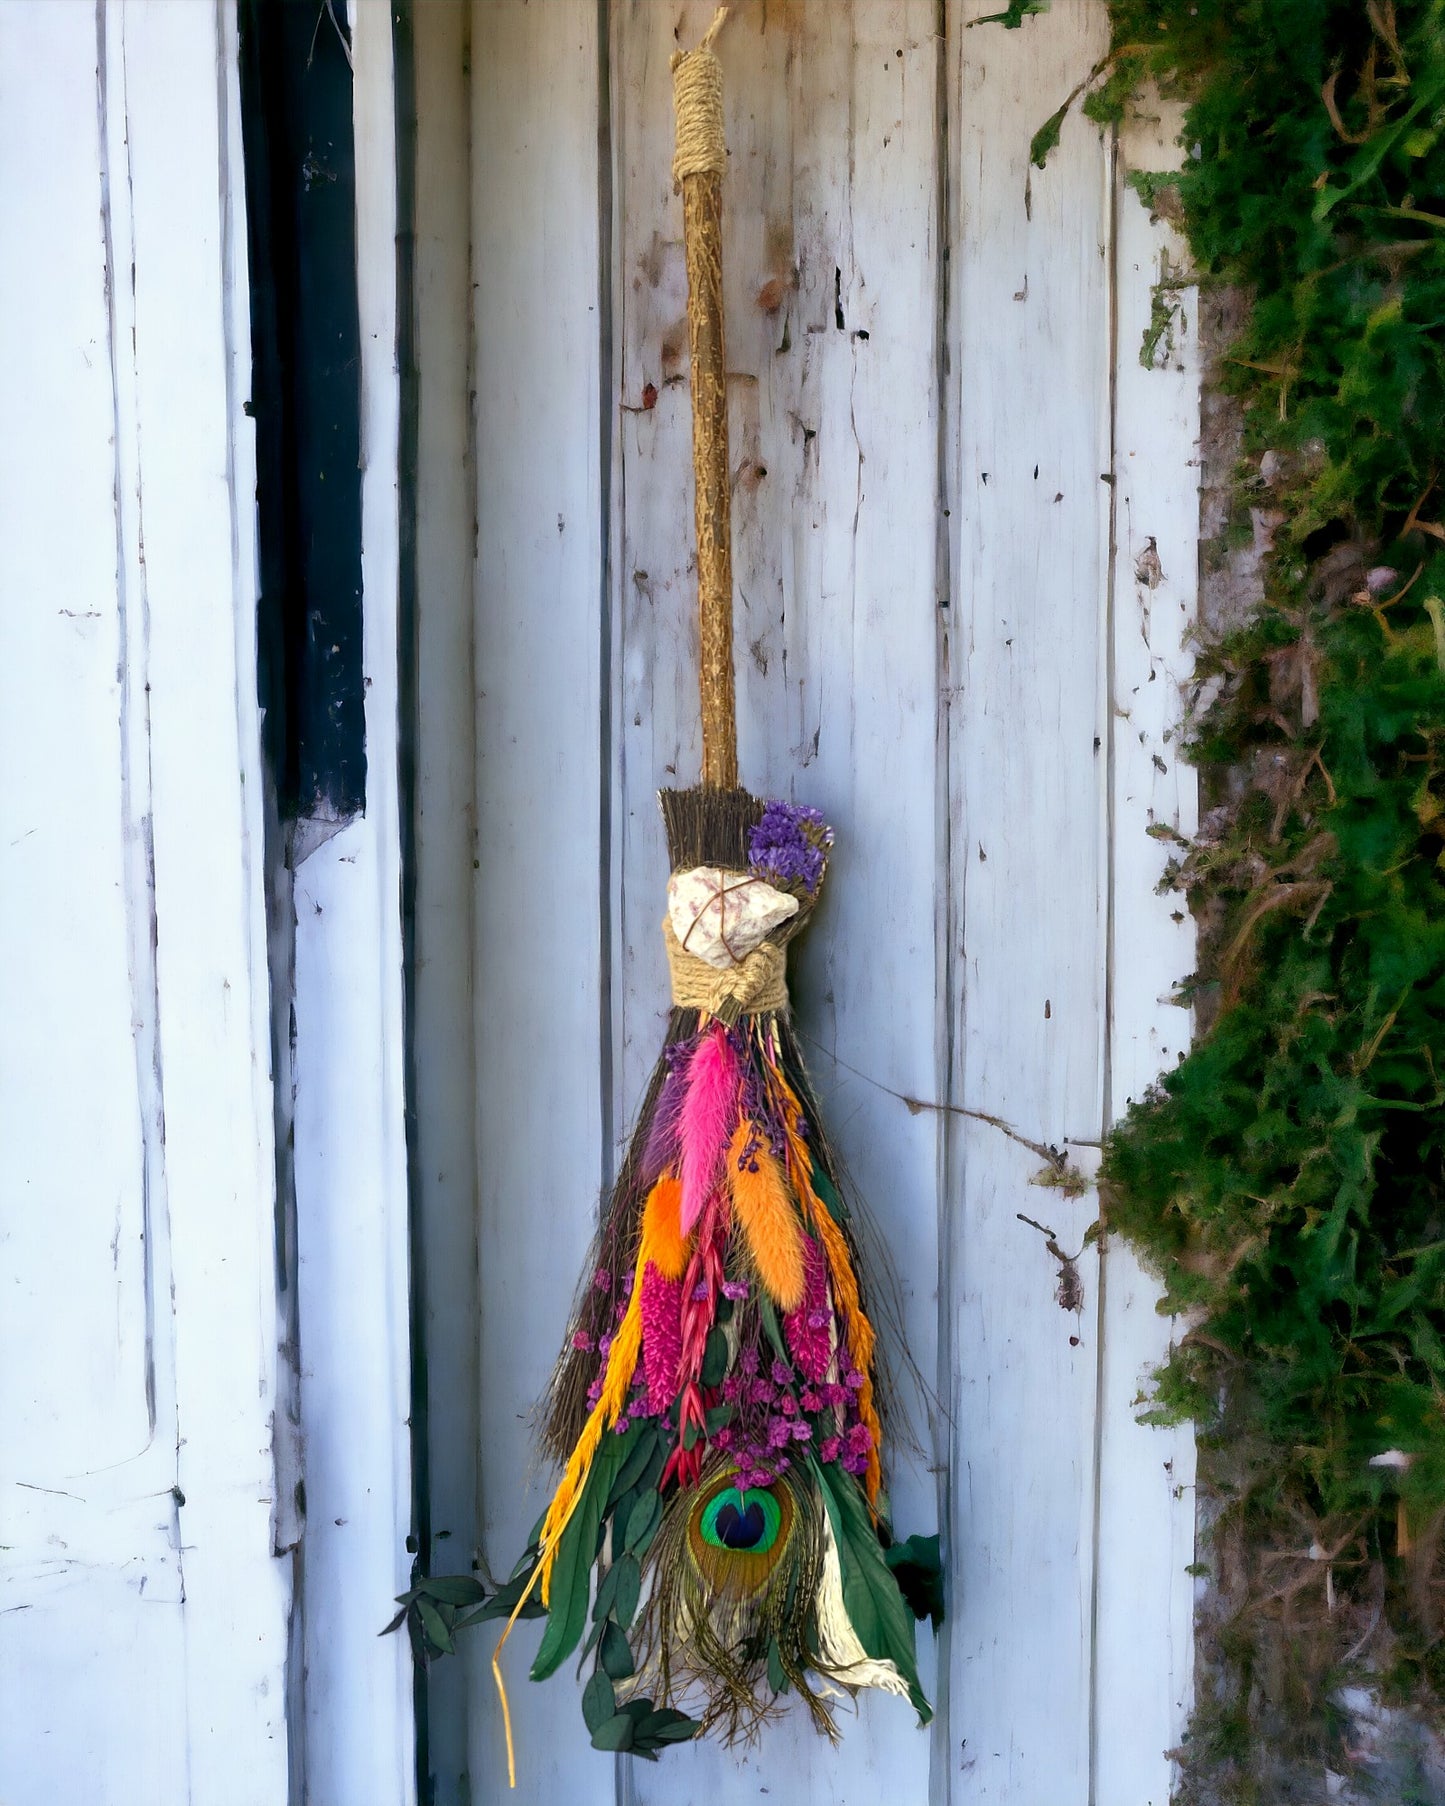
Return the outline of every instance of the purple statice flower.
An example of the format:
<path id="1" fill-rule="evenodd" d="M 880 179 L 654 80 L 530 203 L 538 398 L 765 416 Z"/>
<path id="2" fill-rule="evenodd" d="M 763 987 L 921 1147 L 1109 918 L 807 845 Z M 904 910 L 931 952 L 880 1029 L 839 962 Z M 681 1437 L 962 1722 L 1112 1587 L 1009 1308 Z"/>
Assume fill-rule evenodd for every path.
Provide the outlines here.
<path id="1" fill-rule="evenodd" d="M 600 1373 L 589 1387 L 586 1396 L 586 1401 L 589 1408 L 595 1407 L 601 1394 L 603 1382 L 603 1377 Z"/>
<path id="2" fill-rule="evenodd" d="M 723 1400 L 730 1404 L 737 1404 L 741 1398 L 742 1390 L 742 1381 L 741 1376 L 735 1373 L 729 1373 L 723 1380 L 721 1391 Z"/>
<path id="3" fill-rule="evenodd" d="M 594 1274 L 593 1282 L 594 1288 L 603 1293 L 610 1292 L 612 1285 L 612 1276 L 606 1268 L 599 1267 Z"/>
<path id="4" fill-rule="evenodd" d="M 731 1447 L 733 1436 L 732 1430 L 725 1426 L 718 1429 L 711 1439 L 714 1446 L 719 1450 L 725 1452 Z"/>
<path id="5" fill-rule="evenodd" d="M 804 1410 L 815 1413 L 824 1409 L 824 1400 L 816 1389 L 806 1386 L 801 1393 L 801 1403 Z"/>
<path id="6" fill-rule="evenodd" d="M 621 1435 L 626 1434 L 630 1427 L 626 1414 L 622 1414 L 612 1426 L 614 1434 Z"/>
<path id="7" fill-rule="evenodd" d="M 785 1455 L 779 1458 L 776 1464 L 779 1473 L 788 1471 L 792 1464 L 791 1459 Z"/>
<path id="8" fill-rule="evenodd" d="M 774 1359 L 771 1370 L 771 1377 L 774 1384 L 780 1387 L 784 1387 L 790 1384 L 794 1377 L 792 1368 L 781 1359 Z"/>
<path id="9" fill-rule="evenodd" d="M 753 1381 L 748 1390 L 748 1401 L 757 1404 L 771 1404 L 775 1402 L 776 1394 L 774 1387 L 765 1379 L 759 1379 Z"/>
<path id="10" fill-rule="evenodd" d="M 791 1424 L 791 1434 L 794 1441 L 810 1441 L 813 1433 L 812 1427 L 805 1419 L 799 1419 Z"/>
<path id="11" fill-rule="evenodd" d="M 837 1461 L 842 1448 L 842 1439 L 836 1435 L 823 1439 L 819 1446 L 819 1459 L 825 1464 Z"/>
<path id="12" fill-rule="evenodd" d="M 611 1335 L 603 1335 L 600 1339 L 598 1345 L 598 1352 L 605 1363 L 610 1353 L 613 1339 Z"/>
<path id="13" fill-rule="evenodd" d="M 863 1375 L 856 1370 L 850 1370 L 844 1376 L 844 1386 L 850 1392 L 856 1392 L 861 1390 L 864 1384 Z"/>
<path id="14" fill-rule="evenodd" d="M 629 1299 L 634 1288 L 635 1276 L 633 1270 L 627 1270 L 622 1277 L 621 1292 L 623 1299 Z"/>
<path id="15" fill-rule="evenodd" d="M 791 1438 L 791 1427 L 786 1417 L 772 1417 L 768 1424 L 767 1437 L 768 1449 L 773 1450 L 784 1448 Z"/>
<path id="16" fill-rule="evenodd" d="M 849 1429 L 845 1440 L 848 1454 L 864 1461 L 865 1465 L 873 1446 L 873 1438 L 871 1430 L 865 1424 L 857 1423 Z"/>
<path id="17" fill-rule="evenodd" d="M 739 1358 L 739 1366 L 742 1373 L 749 1376 L 757 1375 L 760 1365 L 758 1349 L 754 1346 L 742 1348 Z"/>
<path id="18" fill-rule="evenodd" d="M 578 1352 L 589 1353 L 595 1348 L 594 1338 L 584 1330 L 580 1328 L 574 1332 L 571 1343 L 572 1348 Z"/>
<path id="19" fill-rule="evenodd" d="M 773 1483 L 774 1473 L 765 1467 L 755 1466 L 747 1474 L 739 1476 L 740 1483 L 744 1489 L 759 1489 L 768 1487 Z"/>
<path id="20" fill-rule="evenodd" d="M 769 801 L 749 837 L 749 859 L 752 872 L 778 889 L 812 902 L 821 885 L 834 834 L 817 810 L 776 799 Z"/>
<path id="21" fill-rule="evenodd" d="M 785 1417 L 797 1417 L 799 1407 L 796 1398 L 790 1393 L 785 1393 L 779 1401 L 779 1408 Z"/>
<path id="22" fill-rule="evenodd" d="M 734 1302 L 744 1301 L 748 1297 L 750 1288 L 746 1282 L 725 1280 L 721 1286 L 722 1296 Z"/>

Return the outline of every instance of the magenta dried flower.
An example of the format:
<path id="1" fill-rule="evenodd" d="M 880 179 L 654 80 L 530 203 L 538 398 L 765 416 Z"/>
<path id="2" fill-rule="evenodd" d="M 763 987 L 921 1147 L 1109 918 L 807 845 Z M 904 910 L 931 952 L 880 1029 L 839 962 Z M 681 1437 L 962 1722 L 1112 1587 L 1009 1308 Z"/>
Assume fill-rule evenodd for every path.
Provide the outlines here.
<path id="1" fill-rule="evenodd" d="M 803 1235 L 804 1295 L 799 1307 L 785 1316 L 784 1327 L 787 1344 L 804 1378 L 815 1383 L 822 1380 L 832 1360 L 831 1321 L 828 1299 L 826 1258 L 818 1242 L 811 1236 Z"/>
<path id="2" fill-rule="evenodd" d="M 640 1305 L 643 1330 L 643 1363 L 649 1395 L 661 1402 L 672 1399 L 678 1388 L 678 1370 L 682 1352 L 682 1282 L 667 1278 L 649 1261 L 644 1272 Z"/>

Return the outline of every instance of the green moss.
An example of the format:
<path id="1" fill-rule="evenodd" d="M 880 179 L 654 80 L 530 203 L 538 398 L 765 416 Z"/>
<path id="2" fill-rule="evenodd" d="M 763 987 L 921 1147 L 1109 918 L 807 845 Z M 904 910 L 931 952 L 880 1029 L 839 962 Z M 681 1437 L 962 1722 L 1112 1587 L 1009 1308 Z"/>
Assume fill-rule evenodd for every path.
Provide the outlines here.
<path id="1" fill-rule="evenodd" d="M 1250 298 L 1248 319 L 1221 372 L 1244 413 L 1246 463 L 1236 517 L 1264 492 L 1282 515 L 1257 619 L 1204 659 L 1224 682 L 1191 750 L 1222 804 L 1175 870 L 1202 922 L 1202 965 L 1190 988 L 1216 1005 L 1209 1031 L 1111 1137 L 1102 1170 L 1108 1225 L 1137 1245 L 1194 1326 L 1157 1378 L 1150 1416 L 1196 1421 L 1221 1600 L 1208 1626 L 1210 1671 L 1185 1750 L 1186 1799 L 1286 1799 L 1289 1764 L 1361 1774 L 1337 1691 L 1360 1678 L 1440 1734 L 1445 1726 L 1445 1058 L 1445 529 L 1445 0 L 1110 0 L 1114 52 L 1082 102 L 1094 118 L 1117 119 L 1146 78 L 1188 101 L 1184 169 L 1139 185 L 1146 198 L 1172 188 L 1199 277 L 1235 285 Z"/>

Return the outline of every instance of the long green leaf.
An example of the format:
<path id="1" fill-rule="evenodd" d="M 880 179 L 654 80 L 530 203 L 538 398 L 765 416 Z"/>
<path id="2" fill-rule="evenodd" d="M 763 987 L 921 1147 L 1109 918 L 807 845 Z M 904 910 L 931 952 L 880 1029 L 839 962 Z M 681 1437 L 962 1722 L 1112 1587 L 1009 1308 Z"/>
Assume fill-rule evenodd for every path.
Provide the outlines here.
<path id="1" fill-rule="evenodd" d="M 839 1550 L 845 1609 L 861 1644 L 870 1657 L 891 1662 L 909 1687 L 909 1696 L 924 1725 L 932 1719 L 932 1710 L 920 1686 L 916 1664 L 913 1617 L 889 1568 L 873 1526 L 864 1495 L 854 1479 L 835 1464 L 814 1464 Z"/>
<path id="2" fill-rule="evenodd" d="M 607 1434 L 594 1460 L 581 1497 L 562 1537 L 552 1574 L 548 1622 L 530 1675 L 539 1681 L 551 1676 L 577 1645 L 586 1626 L 591 1574 L 604 1505 L 627 1450 L 628 1436 Z"/>

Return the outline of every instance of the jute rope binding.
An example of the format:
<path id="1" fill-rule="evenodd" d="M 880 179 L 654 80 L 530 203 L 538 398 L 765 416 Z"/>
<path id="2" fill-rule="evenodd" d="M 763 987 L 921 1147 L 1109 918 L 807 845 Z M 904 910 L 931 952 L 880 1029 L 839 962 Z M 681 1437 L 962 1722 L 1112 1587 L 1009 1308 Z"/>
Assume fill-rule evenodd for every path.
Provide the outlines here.
<path id="1" fill-rule="evenodd" d="M 734 789 L 738 782 L 733 641 L 729 454 L 723 320 L 722 245 L 722 179 L 726 163 L 720 66 L 712 48 L 728 16 L 728 6 L 721 6 L 697 49 L 672 56 L 676 128 L 674 174 L 682 188 L 690 363 L 699 598 L 702 783 L 711 788 Z"/>
<path id="2" fill-rule="evenodd" d="M 690 176 L 711 172 L 723 173 L 727 160 L 723 117 L 721 67 L 710 45 L 728 14 L 724 6 L 699 46 L 692 53 L 674 52 L 670 64 L 673 76 L 676 120 L 676 141 L 672 175 L 679 184 Z"/>
<path id="3" fill-rule="evenodd" d="M 730 1022 L 740 1015 L 756 1015 L 780 1012 L 788 1007 L 785 949 L 776 943 L 764 942 L 731 969 L 720 971 L 682 947 L 668 917 L 663 918 L 663 935 L 670 971 L 673 1005 L 681 1009 L 694 1009 Z"/>

